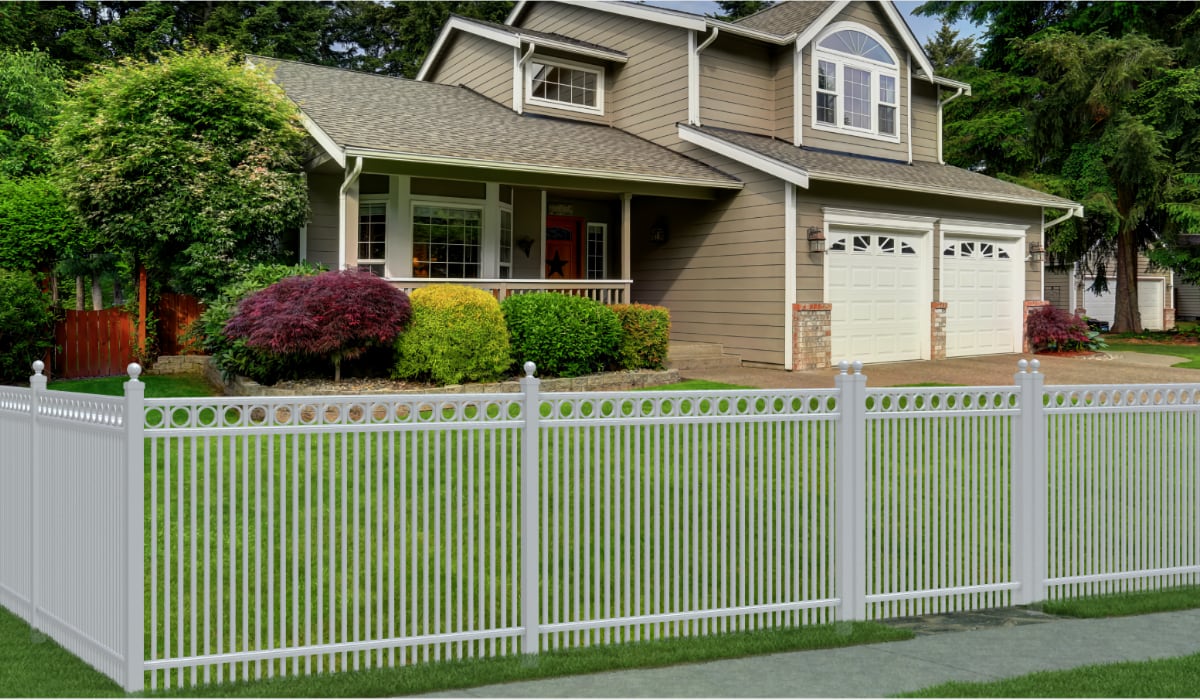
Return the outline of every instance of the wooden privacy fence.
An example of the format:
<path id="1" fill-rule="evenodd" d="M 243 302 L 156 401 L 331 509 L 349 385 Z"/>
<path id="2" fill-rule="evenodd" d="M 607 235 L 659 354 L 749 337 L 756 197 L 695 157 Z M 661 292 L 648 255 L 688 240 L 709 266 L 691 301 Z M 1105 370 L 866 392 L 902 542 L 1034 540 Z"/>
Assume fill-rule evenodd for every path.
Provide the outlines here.
<path id="1" fill-rule="evenodd" d="M 872 619 L 1033 603 L 1044 599 L 1195 583 L 1200 579 L 1200 385 L 1046 386 L 1036 364 L 1022 360 L 1012 386 L 869 388 L 866 376 L 843 365 L 832 389 L 542 393 L 530 363 L 519 392 L 437 395 L 145 399 L 134 365 L 123 399 L 45 391 L 45 377 L 35 375 L 29 388 L 0 389 L 0 602 L 121 683 L 126 690 L 336 671 L 850 619 Z"/>
<path id="2" fill-rule="evenodd" d="M 79 311 L 66 311 L 63 319 L 56 324 L 55 333 L 56 348 L 51 359 L 51 372 L 57 378 L 75 378 L 118 375 L 124 373 L 128 364 L 135 359 L 136 353 L 134 333 L 135 321 L 123 308 L 115 307 L 101 310 Z M 184 341 L 183 335 L 203 311 L 204 307 L 194 296 L 163 292 L 154 311 L 157 321 L 157 348 L 160 355 L 199 354 L 199 350 Z"/>

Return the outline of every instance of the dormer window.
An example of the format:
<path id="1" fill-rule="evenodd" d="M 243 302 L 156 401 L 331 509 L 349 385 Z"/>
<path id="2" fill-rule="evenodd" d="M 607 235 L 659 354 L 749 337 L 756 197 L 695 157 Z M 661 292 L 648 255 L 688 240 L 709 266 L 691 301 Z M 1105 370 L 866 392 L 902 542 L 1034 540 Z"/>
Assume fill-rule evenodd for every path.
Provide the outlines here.
<path id="1" fill-rule="evenodd" d="M 844 132 L 898 143 L 898 95 L 899 71 L 897 59 L 880 37 L 864 27 L 843 23 L 832 26 L 814 45 L 813 66 L 813 126 L 817 129 Z"/>
<path id="2" fill-rule="evenodd" d="M 525 80 L 525 99 L 528 104 L 599 114 L 603 114 L 604 72 L 602 68 L 556 59 L 536 57 L 527 65 Z"/>

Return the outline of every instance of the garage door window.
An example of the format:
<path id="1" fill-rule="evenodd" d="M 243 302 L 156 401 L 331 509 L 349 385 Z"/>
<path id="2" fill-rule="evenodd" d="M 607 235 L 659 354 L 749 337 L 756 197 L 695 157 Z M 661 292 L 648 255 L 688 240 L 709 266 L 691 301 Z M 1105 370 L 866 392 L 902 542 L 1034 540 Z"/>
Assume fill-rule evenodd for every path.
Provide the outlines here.
<path id="1" fill-rule="evenodd" d="M 943 257 L 949 257 L 979 259 L 1011 259 L 1010 245 L 983 242 L 963 241 L 962 242 L 952 243 L 945 246 L 943 252 Z"/>
<path id="2" fill-rule="evenodd" d="M 906 241 L 898 241 L 893 236 L 879 235 L 854 235 L 848 239 L 844 236 L 836 236 L 827 249 L 831 252 L 846 252 L 848 243 L 850 244 L 852 253 L 876 255 L 892 255 L 913 256 L 917 254 L 915 248 Z"/>

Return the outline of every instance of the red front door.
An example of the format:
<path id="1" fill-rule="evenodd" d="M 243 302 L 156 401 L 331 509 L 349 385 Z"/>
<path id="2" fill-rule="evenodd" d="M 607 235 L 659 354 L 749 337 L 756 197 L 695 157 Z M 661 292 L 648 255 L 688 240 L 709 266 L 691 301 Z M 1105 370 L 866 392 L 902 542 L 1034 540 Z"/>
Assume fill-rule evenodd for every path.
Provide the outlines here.
<path id="1" fill-rule="evenodd" d="M 582 259 L 582 250 L 583 232 L 585 228 L 585 219 L 580 217 L 548 216 L 546 220 L 546 240 L 545 279 L 581 279 L 583 270 Z"/>

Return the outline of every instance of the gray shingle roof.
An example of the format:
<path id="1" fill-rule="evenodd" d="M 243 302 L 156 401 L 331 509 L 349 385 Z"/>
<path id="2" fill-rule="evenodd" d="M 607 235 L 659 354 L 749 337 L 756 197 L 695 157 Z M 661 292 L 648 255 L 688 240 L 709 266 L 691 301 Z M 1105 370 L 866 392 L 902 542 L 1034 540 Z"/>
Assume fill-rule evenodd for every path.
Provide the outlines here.
<path id="1" fill-rule="evenodd" d="M 738 20 L 736 24 L 761 31 L 782 35 L 801 33 L 811 25 L 832 3 L 822 0 L 795 0 L 780 2 L 756 13 Z"/>
<path id="2" fill-rule="evenodd" d="M 811 180 L 841 182 L 988 200 L 1061 208 L 1076 207 L 1077 203 L 1032 189 L 960 168 L 931 162 L 915 161 L 911 164 L 890 160 L 871 158 L 794 146 L 789 142 L 737 131 L 713 127 L 689 127 L 715 138 L 807 172 Z"/>
<path id="3" fill-rule="evenodd" d="M 481 165 L 533 171 L 551 169 L 576 170 L 587 176 L 648 182 L 662 182 L 714 187 L 741 187 L 738 180 L 704 164 L 617 129 L 583 122 L 519 114 L 466 88 L 251 56 L 252 62 L 274 68 L 274 80 L 338 147 L 368 149 L 398 160 L 429 160 L 452 159 L 477 162 Z"/>
<path id="4" fill-rule="evenodd" d="M 458 15 L 452 15 L 458 20 L 505 32 L 514 36 L 527 38 L 536 40 L 540 39 L 576 47 L 587 50 L 591 52 L 609 54 L 615 59 L 620 60 L 629 57 L 624 52 L 597 44 L 580 40 L 560 34 L 543 32 L 476 19 Z"/>

